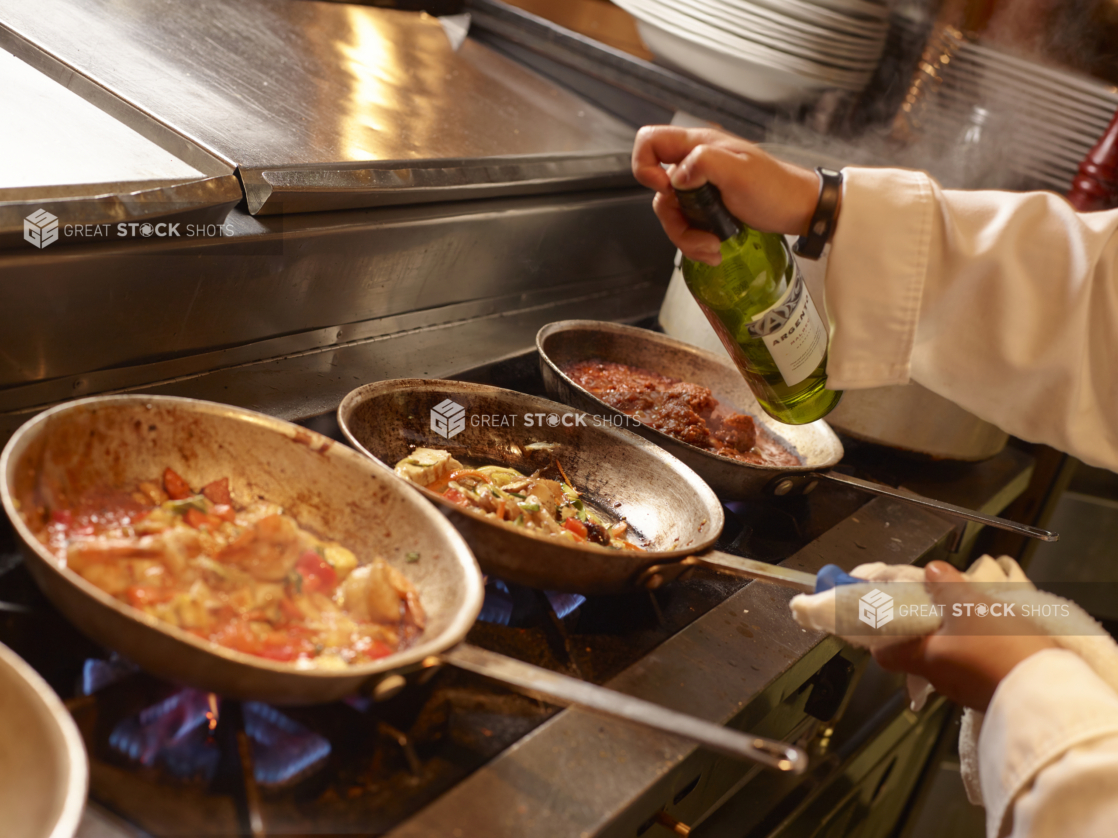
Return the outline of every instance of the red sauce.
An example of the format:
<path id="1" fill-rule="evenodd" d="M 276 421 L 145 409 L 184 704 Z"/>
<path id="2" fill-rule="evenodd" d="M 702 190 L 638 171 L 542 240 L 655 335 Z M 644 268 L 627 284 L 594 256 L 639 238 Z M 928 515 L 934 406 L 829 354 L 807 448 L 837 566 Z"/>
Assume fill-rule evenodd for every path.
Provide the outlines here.
<path id="1" fill-rule="evenodd" d="M 799 458 L 749 415 L 736 412 L 719 403 L 708 388 L 662 375 L 646 369 L 594 359 L 569 365 L 562 370 L 572 380 L 607 404 L 647 425 L 682 441 L 711 452 L 747 463 L 772 466 L 801 466 Z"/>

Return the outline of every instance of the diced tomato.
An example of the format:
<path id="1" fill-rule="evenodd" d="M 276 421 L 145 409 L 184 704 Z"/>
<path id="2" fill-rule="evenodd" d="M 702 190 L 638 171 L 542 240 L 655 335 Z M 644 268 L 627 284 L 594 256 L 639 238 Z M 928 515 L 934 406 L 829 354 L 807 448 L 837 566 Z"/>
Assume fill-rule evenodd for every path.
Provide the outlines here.
<path id="1" fill-rule="evenodd" d="M 264 645 L 257 654 L 261 657 L 281 662 L 289 662 L 297 659 L 301 653 L 301 649 L 295 645 L 289 644 L 282 645 Z"/>
<path id="2" fill-rule="evenodd" d="M 293 621 L 303 620 L 305 616 L 296 603 L 290 597 L 285 596 L 280 599 L 279 606 L 280 610 L 287 619 Z"/>
<path id="3" fill-rule="evenodd" d="M 368 648 L 363 652 L 369 659 L 377 659 L 385 657 L 393 653 L 393 649 L 388 644 L 383 641 L 378 639 L 374 639 Z"/>
<path id="4" fill-rule="evenodd" d="M 337 585 L 338 575 L 334 568 L 328 563 L 314 550 L 305 550 L 297 561 L 295 569 L 303 578 L 303 590 L 308 592 L 323 591 L 330 591 Z"/>
<path id="5" fill-rule="evenodd" d="M 227 477 L 212 482 L 203 487 L 202 494 L 214 504 L 230 506 L 232 502 L 229 487 L 229 481 Z"/>
<path id="6" fill-rule="evenodd" d="M 127 588 L 125 592 L 127 600 L 133 607 L 141 608 L 145 606 L 169 601 L 174 595 L 173 589 L 157 586 L 132 585 Z"/>
<path id="7" fill-rule="evenodd" d="M 165 469 L 162 477 L 163 487 L 170 499 L 179 500 L 187 498 L 194 494 L 188 483 L 180 476 L 169 467 Z"/>
<path id="8" fill-rule="evenodd" d="M 210 514 L 219 518 L 224 521 L 233 522 L 236 515 L 235 511 L 230 505 L 218 504 L 213 507 Z"/>
<path id="9" fill-rule="evenodd" d="M 71 511 L 67 509 L 54 509 L 51 513 L 51 519 L 52 523 L 59 524 L 67 528 L 71 526 L 73 522 L 73 515 Z"/>
<path id="10" fill-rule="evenodd" d="M 296 631 L 277 631 L 269 634 L 263 641 L 259 655 L 268 659 L 286 662 L 295 660 L 303 654 L 309 654 L 313 649 L 313 645 Z"/>
<path id="11" fill-rule="evenodd" d="M 231 649 L 259 656 L 263 647 L 263 643 L 254 633 L 247 624 L 239 620 L 232 620 L 221 627 L 209 637 L 212 641 Z"/>
<path id="12" fill-rule="evenodd" d="M 585 541 L 588 536 L 588 529 L 581 521 L 574 517 L 564 520 L 563 527 L 574 534 L 580 541 Z"/>
<path id="13" fill-rule="evenodd" d="M 185 522 L 190 526 L 196 529 L 207 528 L 213 530 L 218 528 L 222 522 L 222 518 L 215 515 L 204 513 L 194 508 L 190 508 L 185 512 L 184 517 Z"/>
<path id="14" fill-rule="evenodd" d="M 467 496 L 457 490 L 452 488 L 445 492 L 442 496 L 453 503 L 465 506 L 470 505 Z"/>

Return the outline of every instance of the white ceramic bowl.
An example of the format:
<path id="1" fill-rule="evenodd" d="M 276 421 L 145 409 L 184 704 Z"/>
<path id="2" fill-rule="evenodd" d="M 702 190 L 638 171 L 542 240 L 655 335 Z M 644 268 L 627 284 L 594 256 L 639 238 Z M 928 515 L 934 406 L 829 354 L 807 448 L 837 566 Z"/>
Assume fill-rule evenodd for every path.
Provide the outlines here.
<path id="1" fill-rule="evenodd" d="M 0 831 L 6 838 L 71 838 L 78 827 L 86 799 L 88 779 L 87 760 L 81 736 L 69 713 L 49 685 L 24 661 L 6 646 L 0 643 L 0 815 L 3 825 Z"/>

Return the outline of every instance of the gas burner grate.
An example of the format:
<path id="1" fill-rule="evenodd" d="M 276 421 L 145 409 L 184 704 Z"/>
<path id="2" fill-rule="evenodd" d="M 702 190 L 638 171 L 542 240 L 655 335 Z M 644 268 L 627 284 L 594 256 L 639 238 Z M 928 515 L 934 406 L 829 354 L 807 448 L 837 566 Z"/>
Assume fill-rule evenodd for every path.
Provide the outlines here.
<path id="1" fill-rule="evenodd" d="M 517 628 L 533 625 L 540 621 L 544 605 L 537 593 L 532 589 L 512 584 L 496 578 L 489 578 L 486 583 L 484 601 L 478 619 L 486 623 Z M 543 597 L 550 611 L 561 620 L 575 612 L 587 599 L 583 595 L 559 592 L 543 591 Z"/>
<path id="2" fill-rule="evenodd" d="M 212 783 L 218 772 L 222 752 L 214 735 L 225 701 L 212 694 L 193 689 L 181 689 L 163 700 L 116 724 L 109 736 L 109 744 L 114 750 L 146 768 L 160 768 L 178 780 Z M 269 705 L 250 701 L 242 704 L 243 729 L 251 745 L 254 781 L 263 788 L 278 788 L 294 785 L 323 767 L 332 750 L 330 742 Z M 87 666 L 85 670 L 102 671 L 114 667 L 113 663 L 101 661 L 106 667 Z M 116 671 L 131 673 L 135 668 L 115 663 Z"/>

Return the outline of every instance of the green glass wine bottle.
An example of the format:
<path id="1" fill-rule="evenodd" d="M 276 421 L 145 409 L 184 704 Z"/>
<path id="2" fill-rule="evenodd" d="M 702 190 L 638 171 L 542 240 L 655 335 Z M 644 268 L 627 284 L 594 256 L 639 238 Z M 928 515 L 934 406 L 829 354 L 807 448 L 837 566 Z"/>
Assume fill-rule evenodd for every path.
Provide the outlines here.
<path id="1" fill-rule="evenodd" d="M 740 223 L 726 208 L 717 187 L 709 183 L 695 190 L 676 190 L 680 205 L 691 226 L 711 232 L 721 238 L 721 264 L 715 267 L 683 257 L 682 272 L 689 289 L 766 412 L 785 424 L 805 424 L 822 418 L 837 405 L 843 392 L 826 389 L 828 330 L 812 300 L 795 260 L 782 234 L 759 232 Z"/>

